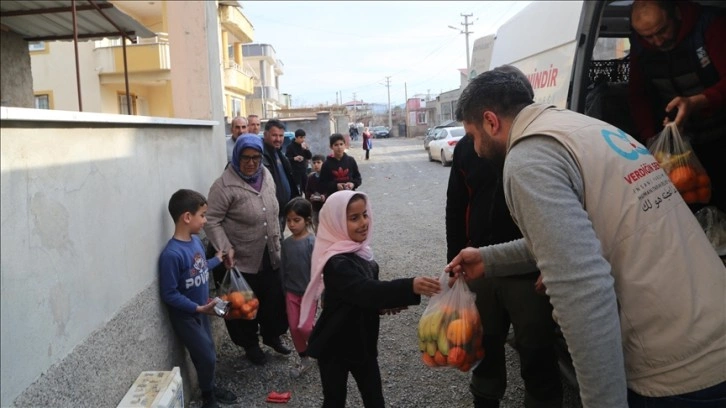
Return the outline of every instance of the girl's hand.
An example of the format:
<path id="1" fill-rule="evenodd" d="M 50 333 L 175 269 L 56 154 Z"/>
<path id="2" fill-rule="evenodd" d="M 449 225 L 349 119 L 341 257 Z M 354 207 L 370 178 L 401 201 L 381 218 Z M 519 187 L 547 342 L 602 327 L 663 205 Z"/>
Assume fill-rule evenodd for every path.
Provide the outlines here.
<path id="1" fill-rule="evenodd" d="M 215 303 L 212 299 L 208 299 L 208 303 L 205 305 L 201 306 L 197 305 L 196 312 L 202 314 L 217 316 L 214 310 Z"/>
<path id="2" fill-rule="evenodd" d="M 413 281 L 413 290 L 415 294 L 424 295 L 430 297 L 437 294 L 441 291 L 439 280 L 435 278 L 427 277 L 416 277 Z"/>

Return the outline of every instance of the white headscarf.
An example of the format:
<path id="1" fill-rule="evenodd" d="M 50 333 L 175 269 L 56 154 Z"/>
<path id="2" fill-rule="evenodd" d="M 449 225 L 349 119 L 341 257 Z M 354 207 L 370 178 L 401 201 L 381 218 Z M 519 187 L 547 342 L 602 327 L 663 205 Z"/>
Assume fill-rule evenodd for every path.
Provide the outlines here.
<path id="1" fill-rule="evenodd" d="M 311 278 L 301 302 L 299 327 L 303 327 L 310 315 L 310 311 L 322 294 L 324 287 L 322 272 L 325 265 L 332 256 L 345 253 L 354 253 L 366 260 L 373 260 L 373 253 L 369 244 L 372 234 L 372 215 L 370 201 L 365 193 L 348 190 L 340 190 L 328 197 L 319 214 L 319 223 L 311 263 Z M 364 242 L 356 242 L 350 239 L 347 227 L 347 207 L 353 195 L 362 195 L 366 202 L 366 209 L 369 219 L 368 233 Z"/>

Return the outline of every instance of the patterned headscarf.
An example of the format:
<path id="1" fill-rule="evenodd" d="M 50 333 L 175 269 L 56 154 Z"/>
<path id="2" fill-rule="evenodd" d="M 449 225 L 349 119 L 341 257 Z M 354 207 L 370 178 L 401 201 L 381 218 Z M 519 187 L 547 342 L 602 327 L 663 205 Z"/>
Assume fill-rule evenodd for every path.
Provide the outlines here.
<path id="1" fill-rule="evenodd" d="M 312 256 L 311 273 L 311 278 L 301 302 L 300 319 L 299 327 L 303 327 L 310 315 L 310 311 L 322 294 L 324 285 L 322 273 L 325 265 L 332 256 L 345 253 L 354 253 L 366 260 L 373 260 L 373 252 L 369 245 L 372 235 L 373 218 L 371 210 L 370 201 L 364 193 L 348 190 L 340 190 L 328 197 L 319 214 L 319 224 Z M 369 217 L 368 234 L 364 241 L 359 243 L 351 240 L 348 233 L 347 220 L 347 207 L 352 197 L 357 194 L 362 195 L 366 202 L 366 210 Z"/>
<path id="2" fill-rule="evenodd" d="M 262 154 L 263 150 L 263 143 L 261 138 L 257 135 L 248 133 L 239 136 L 235 143 L 232 158 L 231 165 L 235 172 L 244 180 L 248 183 L 252 184 L 256 183 L 259 177 L 262 173 L 262 161 L 260 161 L 257 171 L 252 176 L 247 176 L 243 174 L 240 168 L 240 163 L 242 151 L 247 148 L 251 148 L 256 150 Z"/>

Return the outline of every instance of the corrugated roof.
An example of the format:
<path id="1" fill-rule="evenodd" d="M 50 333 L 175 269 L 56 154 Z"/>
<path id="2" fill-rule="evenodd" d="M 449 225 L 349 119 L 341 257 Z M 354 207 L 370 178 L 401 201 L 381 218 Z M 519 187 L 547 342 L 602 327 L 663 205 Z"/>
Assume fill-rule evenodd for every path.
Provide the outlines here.
<path id="1" fill-rule="evenodd" d="M 73 19 L 71 9 L 72 1 L 27 1 L 1 0 L 0 5 L 0 23 L 3 27 L 22 35 L 25 40 L 32 41 L 55 40 L 73 40 Z M 86 40 L 108 37 L 118 37 L 122 35 L 117 26 L 130 37 L 152 37 L 156 35 L 140 23 L 117 8 L 111 3 L 105 0 L 77 0 L 76 5 L 76 15 L 78 30 L 78 38 Z M 93 6 L 94 2 L 102 11 L 103 15 Z M 104 16 L 108 17 L 113 23 L 109 22 Z"/>

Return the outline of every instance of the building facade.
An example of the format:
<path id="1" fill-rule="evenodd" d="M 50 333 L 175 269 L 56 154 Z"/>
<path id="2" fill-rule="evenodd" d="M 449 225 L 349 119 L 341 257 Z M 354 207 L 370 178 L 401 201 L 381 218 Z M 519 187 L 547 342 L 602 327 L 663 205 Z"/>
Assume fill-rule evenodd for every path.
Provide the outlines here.
<path id="1" fill-rule="evenodd" d="M 249 114 L 256 114 L 263 118 L 276 118 L 280 109 L 290 107 L 285 105 L 285 98 L 289 102 L 289 98 L 286 98 L 280 93 L 280 76 L 284 74 L 284 65 L 282 61 L 277 58 L 276 52 L 273 46 L 269 44 L 243 44 L 242 51 L 245 59 L 252 70 L 254 77 L 254 94 L 246 98 L 247 103 L 246 107 Z"/>

